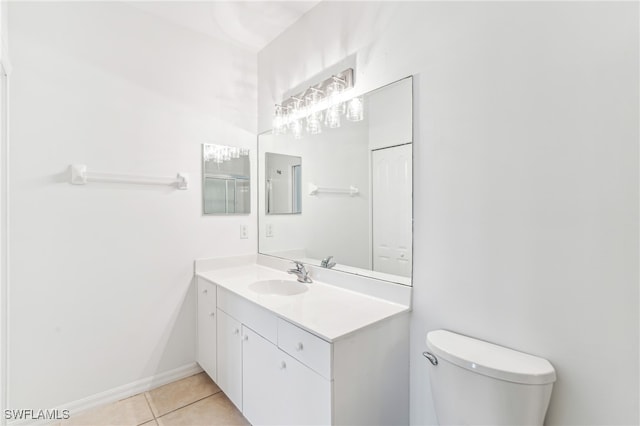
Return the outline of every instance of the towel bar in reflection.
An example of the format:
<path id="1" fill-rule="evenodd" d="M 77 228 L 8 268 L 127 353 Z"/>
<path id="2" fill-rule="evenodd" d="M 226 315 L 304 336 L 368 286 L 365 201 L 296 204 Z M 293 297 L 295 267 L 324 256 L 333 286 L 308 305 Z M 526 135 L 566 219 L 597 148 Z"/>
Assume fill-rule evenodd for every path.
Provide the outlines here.
<path id="1" fill-rule="evenodd" d="M 347 194 L 350 196 L 354 196 L 358 194 L 359 190 L 357 187 L 351 186 L 348 188 L 338 188 L 324 187 L 320 187 L 310 182 L 309 187 L 309 195 L 316 195 L 319 193 Z"/>

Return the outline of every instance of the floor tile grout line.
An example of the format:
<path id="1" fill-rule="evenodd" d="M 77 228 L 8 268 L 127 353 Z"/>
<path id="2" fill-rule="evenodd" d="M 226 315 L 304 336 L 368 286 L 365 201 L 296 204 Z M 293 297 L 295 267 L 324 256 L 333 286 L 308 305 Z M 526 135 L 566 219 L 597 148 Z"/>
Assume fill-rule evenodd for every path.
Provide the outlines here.
<path id="1" fill-rule="evenodd" d="M 156 418 L 156 420 L 169 414 L 175 412 L 179 410 L 187 407 L 203 400 L 218 394 L 222 392 L 222 390 L 218 388 L 218 391 L 194 401 L 191 402 L 183 406 L 179 407 L 167 412 Z"/>
<path id="2" fill-rule="evenodd" d="M 142 392 L 147 403 L 149 409 L 152 414 L 153 418 L 153 420 L 156 420 L 158 419 L 157 418 L 149 400 L 148 393 L 148 391 L 144 391 L 146 392 Z M 156 421 L 156 425 L 157 423 L 157 421 Z"/>
<path id="3" fill-rule="evenodd" d="M 179 407 L 164 414 L 156 416 L 156 414 L 150 400 L 150 396 L 151 392 L 164 386 L 169 385 L 176 382 L 170 382 L 170 383 L 156 387 L 147 391 L 143 392 L 145 399 L 152 413 L 153 417 L 156 421 L 160 417 L 171 412 L 191 404 L 191 403 L 187 404 L 181 407 Z M 221 390 L 218 386 L 218 391 L 213 393 L 208 396 L 211 396 L 221 391 Z M 204 374 L 202 373 L 198 373 L 181 380 L 184 380 L 199 374 Z M 196 402 L 204 398 L 191 402 Z"/>

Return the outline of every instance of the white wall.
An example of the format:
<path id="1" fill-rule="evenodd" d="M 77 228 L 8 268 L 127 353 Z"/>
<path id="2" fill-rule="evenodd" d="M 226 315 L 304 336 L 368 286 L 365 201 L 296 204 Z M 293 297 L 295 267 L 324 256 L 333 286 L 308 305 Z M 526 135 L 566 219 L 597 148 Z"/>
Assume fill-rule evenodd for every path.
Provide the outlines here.
<path id="1" fill-rule="evenodd" d="M 195 297 L 191 284 L 194 258 L 254 253 L 256 249 L 255 205 L 250 216 L 201 216 L 201 142 L 251 147 L 251 160 L 255 165 L 256 103 L 256 55 L 171 24 L 119 2 L 24 3 L 12 2 L 9 6 L 13 72 L 12 79 L 10 207 L 10 354 L 9 401 L 12 408 L 46 409 L 195 362 Z M 70 163 L 87 163 L 89 170 L 167 176 L 183 170 L 191 175 L 191 188 L 185 192 L 163 187 L 91 183 L 85 186 L 68 185 L 66 169 Z M 240 223 L 248 226 L 250 239 L 240 240 Z"/>
<path id="2" fill-rule="evenodd" d="M 638 4 L 601 2 L 489 3 L 390 3 L 322 2 L 258 54 L 259 131 L 268 130 L 272 106 L 286 90 L 350 55 L 356 55 L 356 87 L 363 92 L 411 74 L 415 74 L 414 301 L 411 336 L 411 423 L 430 424 L 435 422 L 428 382 L 429 364 L 422 358 L 427 330 L 446 328 L 548 358 L 557 369 L 558 377 L 547 418 L 548 425 L 638 424 L 638 335 Z"/>

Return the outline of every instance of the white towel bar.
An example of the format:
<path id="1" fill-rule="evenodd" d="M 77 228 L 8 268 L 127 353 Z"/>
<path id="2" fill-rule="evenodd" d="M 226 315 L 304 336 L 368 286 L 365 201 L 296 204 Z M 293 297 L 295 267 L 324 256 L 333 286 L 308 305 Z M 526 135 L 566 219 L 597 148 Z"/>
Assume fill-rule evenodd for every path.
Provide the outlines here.
<path id="1" fill-rule="evenodd" d="M 188 189 L 188 175 L 185 173 L 178 173 L 176 177 L 168 177 L 146 176 L 123 174 L 96 172 L 87 172 L 87 165 L 79 164 L 70 165 L 70 184 L 83 185 L 89 181 L 102 182 L 125 183 L 159 185 L 167 185 L 174 186 L 178 189 L 184 190 Z"/>

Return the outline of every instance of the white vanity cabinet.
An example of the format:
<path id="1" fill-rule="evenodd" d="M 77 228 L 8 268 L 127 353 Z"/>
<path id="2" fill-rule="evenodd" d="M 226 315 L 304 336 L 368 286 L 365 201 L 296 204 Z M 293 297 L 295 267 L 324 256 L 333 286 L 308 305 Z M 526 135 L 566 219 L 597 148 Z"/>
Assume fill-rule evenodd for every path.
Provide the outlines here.
<path id="1" fill-rule="evenodd" d="M 223 289 L 218 288 L 218 385 L 252 424 L 271 425 L 325 425 L 331 423 L 331 381 L 288 354 L 279 347 L 280 335 L 291 335 L 290 326 L 304 333 L 308 333 L 280 319 L 274 314 Z M 324 357 L 323 364 L 330 365 L 330 351 L 317 353 L 316 358 Z M 293 351 L 302 351 L 303 344 L 301 340 L 287 345 Z M 314 344 L 306 343 L 308 357 L 314 358 Z M 312 335 L 329 348 L 330 344 Z M 255 332 L 251 327 L 260 330 Z"/>
<path id="2" fill-rule="evenodd" d="M 219 386 L 253 425 L 323 425 L 408 424 L 408 315 L 401 314 L 376 322 L 330 342 L 321 338 L 263 307 L 221 286 L 217 286 L 216 296 L 217 312 L 217 379 L 212 376 Z"/>
<path id="3" fill-rule="evenodd" d="M 216 373 L 217 359 L 217 347 L 216 313 L 217 309 L 216 296 L 216 288 L 217 286 L 201 278 L 197 278 L 197 353 L 196 355 L 197 361 L 206 373 L 215 381 L 217 380 Z"/>

